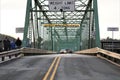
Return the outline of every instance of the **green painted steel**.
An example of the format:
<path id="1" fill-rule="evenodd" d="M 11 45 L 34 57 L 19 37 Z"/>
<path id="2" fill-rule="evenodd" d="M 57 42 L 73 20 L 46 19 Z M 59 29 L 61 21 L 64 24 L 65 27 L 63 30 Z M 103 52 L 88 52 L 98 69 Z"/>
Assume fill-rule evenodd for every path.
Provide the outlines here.
<path id="1" fill-rule="evenodd" d="M 27 2 L 26 15 L 24 31 L 23 44 L 24 47 L 30 47 L 39 48 L 47 50 L 59 51 L 61 49 L 70 49 L 74 51 L 86 49 L 94 47 L 100 47 L 100 43 L 99 28 L 99 22 L 98 13 L 97 0 L 75 0 L 75 10 L 73 11 L 62 11 L 64 10 L 56 11 L 50 11 L 49 8 L 49 0 L 28 0 Z M 67 24 L 65 25 L 72 24 L 80 24 L 80 27 L 71 27 L 61 26 L 55 27 L 51 26 L 47 27 L 44 27 L 44 24 Z"/>
<path id="2" fill-rule="evenodd" d="M 96 32 L 95 30 L 96 34 L 95 36 L 96 38 L 96 47 L 100 47 L 100 37 L 99 26 L 99 22 L 98 13 L 98 9 L 97 0 L 94 0 L 93 6 L 95 7 L 93 7 L 94 9 L 95 22 Z"/>
<path id="3" fill-rule="evenodd" d="M 24 32 L 23 39 L 23 47 L 26 47 L 27 45 L 27 38 L 29 25 L 29 20 L 30 14 L 30 10 L 32 7 L 32 0 L 27 0 L 26 15 L 25 20 Z"/>

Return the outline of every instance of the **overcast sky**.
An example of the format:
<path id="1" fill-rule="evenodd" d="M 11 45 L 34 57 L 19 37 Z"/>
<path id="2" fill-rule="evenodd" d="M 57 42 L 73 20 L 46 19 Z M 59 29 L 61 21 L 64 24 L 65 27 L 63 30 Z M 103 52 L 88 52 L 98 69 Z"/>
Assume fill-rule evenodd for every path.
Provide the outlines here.
<path id="1" fill-rule="evenodd" d="M 15 28 L 18 27 L 23 27 L 24 25 L 25 16 L 26 6 L 26 1 L 28 0 L 0 0 L 0 33 L 10 35 L 16 38 L 19 37 L 20 37 L 24 34 L 17 33 L 17 35 L 15 32 Z M 98 0 L 98 6 L 99 14 L 99 18 L 100 34 L 100 38 L 102 39 L 108 37 L 112 37 L 112 32 L 108 31 L 110 32 L 107 31 L 107 27 L 119 27 L 120 29 L 120 0 Z M 116 31 L 118 32 L 114 32 L 114 38 L 119 39 L 120 39 L 120 31 Z"/>

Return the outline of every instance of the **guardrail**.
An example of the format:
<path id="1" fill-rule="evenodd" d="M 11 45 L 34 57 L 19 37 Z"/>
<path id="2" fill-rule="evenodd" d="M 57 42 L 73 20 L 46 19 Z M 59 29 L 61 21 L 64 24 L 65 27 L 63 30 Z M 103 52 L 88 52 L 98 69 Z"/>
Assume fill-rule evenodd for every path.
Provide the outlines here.
<path id="1" fill-rule="evenodd" d="M 8 59 L 12 59 L 12 57 L 16 57 L 15 58 L 19 57 L 19 55 L 28 54 L 26 55 L 30 54 L 28 55 L 32 54 L 30 53 L 34 54 L 32 53 L 36 54 L 34 53 L 39 54 L 46 54 L 50 53 L 48 54 L 54 53 L 55 55 L 55 52 L 52 52 L 44 50 L 39 49 L 25 48 L 20 48 L 22 49 L 18 49 L 9 51 L 1 52 L 0 55 L 1 61 L 5 61 L 6 57 Z M 120 65 L 120 54 L 108 51 L 103 49 L 97 48 L 91 48 L 93 49 L 89 49 L 81 52 L 76 52 L 79 54 L 80 53 L 89 55 L 87 54 L 93 54 L 93 52 L 95 56 L 96 55 L 110 61 L 115 63 L 119 65 Z"/>
<path id="2" fill-rule="evenodd" d="M 88 49 L 80 51 L 77 51 L 74 53 L 78 54 L 91 55 L 93 55 L 104 59 L 117 65 L 120 66 L 120 54 L 118 53 L 113 52 L 106 50 L 96 47 L 94 48 Z"/>
<path id="3" fill-rule="evenodd" d="M 10 51 L 1 52 L 0 55 L 1 60 L 0 61 L 5 61 L 6 59 L 11 60 L 9 59 L 13 59 L 13 56 L 15 58 L 19 57 L 20 54 L 21 56 L 22 51 L 22 47 L 21 49 L 10 50 Z"/>
<path id="4" fill-rule="evenodd" d="M 24 56 L 33 55 L 41 55 L 45 54 L 43 55 L 47 54 L 45 55 L 50 54 L 55 54 L 56 52 L 49 51 L 40 49 L 32 48 L 19 48 L 21 49 L 17 49 L 3 52 L 0 53 L 0 61 L 4 61 L 13 59 L 18 57 L 21 56 L 26 55 Z"/>
<path id="5" fill-rule="evenodd" d="M 113 62 L 119 65 L 120 65 L 120 54 L 113 52 L 105 50 L 98 48 L 97 55 L 98 56 L 103 57 L 103 58 Z"/>
<path id="6" fill-rule="evenodd" d="M 51 54 L 56 54 L 57 52 L 50 51 L 41 49 L 33 48 L 23 48 L 22 51 L 25 56 L 36 55 L 44 55 L 42 54 L 46 55 Z"/>

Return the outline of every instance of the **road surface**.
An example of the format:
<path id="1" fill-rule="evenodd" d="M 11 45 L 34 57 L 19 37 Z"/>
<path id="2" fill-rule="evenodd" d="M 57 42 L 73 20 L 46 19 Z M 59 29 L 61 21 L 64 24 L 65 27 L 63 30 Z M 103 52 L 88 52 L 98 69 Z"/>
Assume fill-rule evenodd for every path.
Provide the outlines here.
<path id="1" fill-rule="evenodd" d="M 49 55 L 31 56 L 26 56 L 19 59 L 8 61 L 0 64 L 0 80 L 120 80 L 120 67 L 118 67 L 102 59 L 98 58 L 94 56 L 81 55 L 73 54 L 60 54 L 56 55 Z"/>

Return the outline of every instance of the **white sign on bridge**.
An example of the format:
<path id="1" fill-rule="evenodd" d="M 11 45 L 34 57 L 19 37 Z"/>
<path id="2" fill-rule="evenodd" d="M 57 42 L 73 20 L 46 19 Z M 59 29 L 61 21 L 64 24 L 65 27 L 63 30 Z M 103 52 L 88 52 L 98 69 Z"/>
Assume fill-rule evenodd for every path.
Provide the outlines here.
<path id="1" fill-rule="evenodd" d="M 74 11 L 75 9 L 75 0 L 49 0 L 49 10 L 52 11 Z"/>
<path id="2" fill-rule="evenodd" d="M 22 27 L 17 27 L 16 29 L 16 33 L 23 33 L 24 32 L 24 28 Z"/>
<path id="3" fill-rule="evenodd" d="M 117 27 L 108 27 L 108 31 L 119 31 L 119 28 Z"/>

